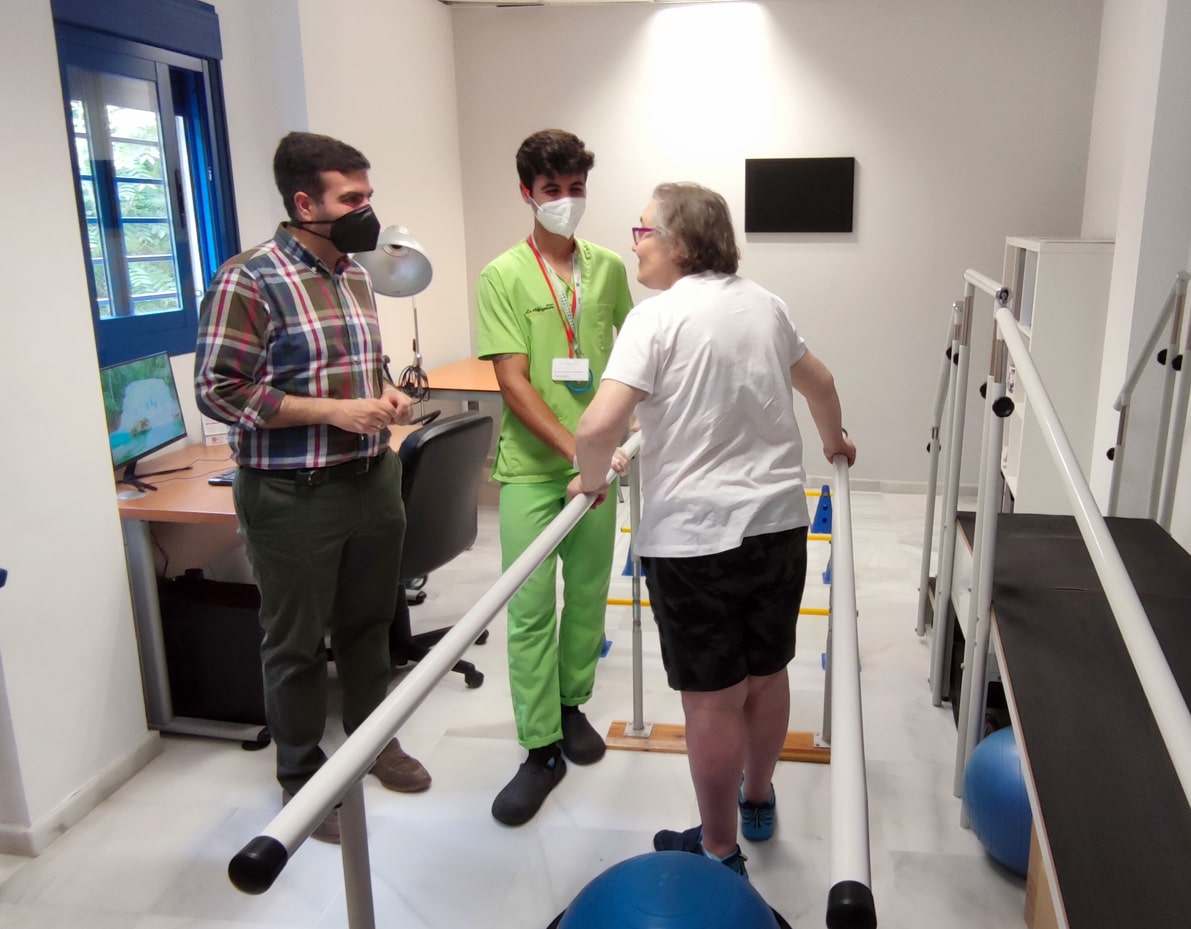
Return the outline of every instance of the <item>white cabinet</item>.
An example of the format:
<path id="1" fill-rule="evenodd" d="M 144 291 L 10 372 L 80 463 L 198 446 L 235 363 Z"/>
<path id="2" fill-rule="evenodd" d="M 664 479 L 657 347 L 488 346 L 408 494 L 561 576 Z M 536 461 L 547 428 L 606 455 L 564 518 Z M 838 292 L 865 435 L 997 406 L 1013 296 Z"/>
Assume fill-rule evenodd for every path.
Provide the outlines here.
<path id="1" fill-rule="evenodd" d="M 1011 290 L 1024 338 L 1085 475 L 1090 475 L 1105 325 L 1113 252 L 1113 241 L 1057 238 L 1007 237 L 1003 281 Z M 1016 512 L 1063 514 L 1071 513 L 1060 475 L 1044 443 L 1043 433 L 1017 380 L 1015 368 L 1010 361 L 1006 387 L 1016 406 L 1005 427 L 1001 469 Z"/>

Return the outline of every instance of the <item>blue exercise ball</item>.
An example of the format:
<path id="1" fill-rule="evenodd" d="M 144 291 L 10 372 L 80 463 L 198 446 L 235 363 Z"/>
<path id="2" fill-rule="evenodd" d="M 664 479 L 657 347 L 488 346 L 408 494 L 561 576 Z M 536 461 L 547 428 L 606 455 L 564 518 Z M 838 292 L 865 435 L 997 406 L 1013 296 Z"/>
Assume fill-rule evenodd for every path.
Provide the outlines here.
<path id="1" fill-rule="evenodd" d="M 778 929 L 778 923 L 772 911 L 749 882 L 720 863 L 688 852 L 667 851 L 640 855 L 613 866 L 595 878 L 583 888 L 562 916 L 557 929 L 719 929 L 727 925 L 737 929 Z"/>
<path id="2" fill-rule="evenodd" d="M 992 733 L 977 745 L 966 767 L 963 782 L 963 799 L 968 812 L 971 828 L 993 858 L 1017 874 L 1025 876 L 1027 872 L 1032 818 L 1022 767 L 1012 729 L 1003 728 Z"/>

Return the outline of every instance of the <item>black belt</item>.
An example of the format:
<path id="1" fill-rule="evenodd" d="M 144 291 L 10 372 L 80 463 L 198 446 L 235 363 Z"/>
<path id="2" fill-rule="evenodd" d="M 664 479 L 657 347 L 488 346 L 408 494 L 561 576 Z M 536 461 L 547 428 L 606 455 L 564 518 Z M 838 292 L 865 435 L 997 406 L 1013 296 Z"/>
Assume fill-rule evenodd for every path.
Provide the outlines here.
<path id="1" fill-rule="evenodd" d="M 355 478 L 365 474 L 379 465 L 390 450 L 386 448 L 375 456 L 355 459 L 328 467 L 309 469 L 248 469 L 266 477 L 287 479 L 293 481 L 296 485 L 314 487 L 333 481 Z"/>

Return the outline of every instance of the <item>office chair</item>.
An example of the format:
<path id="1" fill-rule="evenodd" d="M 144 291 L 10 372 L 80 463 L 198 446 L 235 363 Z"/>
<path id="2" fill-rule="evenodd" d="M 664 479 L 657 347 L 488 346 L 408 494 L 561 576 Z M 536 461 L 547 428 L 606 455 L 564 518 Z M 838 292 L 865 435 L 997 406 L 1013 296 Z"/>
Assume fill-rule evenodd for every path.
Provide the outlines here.
<path id="1" fill-rule="evenodd" d="M 401 571 L 403 584 L 424 577 L 454 559 L 473 544 L 478 534 L 477 499 L 493 431 L 493 418 L 472 411 L 436 420 L 407 436 L 398 452 L 403 468 L 402 492 L 406 511 L 407 525 Z M 409 604 L 403 588 L 390 632 L 390 655 L 394 665 L 422 660 L 450 627 L 412 635 Z M 452 670 L 463 674 L 468 688 L 479 687 L 484 677 L 470 662 L 458 661 Z M 486 629 L 476 641 L 480 645 L 488 638 Z"/>

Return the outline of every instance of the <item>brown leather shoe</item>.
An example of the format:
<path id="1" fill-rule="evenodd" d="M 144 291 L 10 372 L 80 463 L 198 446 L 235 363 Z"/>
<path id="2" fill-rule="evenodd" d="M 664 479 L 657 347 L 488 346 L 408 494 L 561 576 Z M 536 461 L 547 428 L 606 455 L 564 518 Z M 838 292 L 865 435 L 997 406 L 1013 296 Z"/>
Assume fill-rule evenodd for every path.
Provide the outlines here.
<path id="1" fill-rule="evenodd" d="M 310 835 L 315 839 L 330 844 L 341 845 L 339 810 L 335 808 L 327 816 L 315 829 Z M 293 795 L 287 790 L 283 789 L 282 798 L 283 807 L 291 800 Z"/>
<path id="2" fill-rule="evenodd" d="M 385 788 L 399 792 L 419 792 L 428 789 L 431 784 L 430 774 L 420 762 L 406 753 L 401 747 L 397 739 L 393 739 L 382 751 L 369 771 L 377 776 Z"/>

